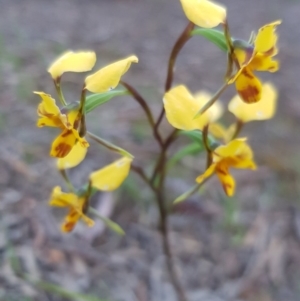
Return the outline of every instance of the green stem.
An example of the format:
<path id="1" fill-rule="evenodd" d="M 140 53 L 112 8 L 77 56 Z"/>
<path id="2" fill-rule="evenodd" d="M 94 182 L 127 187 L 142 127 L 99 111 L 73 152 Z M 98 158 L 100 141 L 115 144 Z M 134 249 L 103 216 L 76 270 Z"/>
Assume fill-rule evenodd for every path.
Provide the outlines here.
<path id="1" fill-rule="evenodd" d="M 169 242 L 168 217 L 168 212 L 165 207 L 164 204 L 164 195 L 162 191 L 161 192 L 157 194 L 157 203 L 159 208 L 160 216 L 160 230 L 162 235 L 163 245 L 163 250 L 166 257 L 166 261 L 169 274 L 171 278 L 172 283 L 176 291 L 179 301 L 187 301 L 187 298 L 184 290 L 179 280 L 179 277 L 176 270 L 173 255 L 171 251 L 170 240 Z"/>
<path id="2" fill-rule="evenodd" d="M 74 187 L 71 182 L 69 178 L 65 169 L 59 169 L 59 171 L 61 175 L 65 181 L 68 188 L 71 192 L 74 192 L 75 191 Z"/>
<path id="3" fill-rule="evenodd" d="M 212 163 L 212 150 L 210 148 L 208 138 L 208 133 L 209 125 L 205 125 L 202 132 L 202 137 L 203 143 L 207 153 L 207 159 L 206 168 L 208 168 Z"/>
<path id="4" fill-rule="evenodd" d="M 187 301 L 187 296 L 186 298 L 185 292 L 180 282 L 179 277 L 176 270 L 172 253 L 169 239 L 168 220 L 168 211 L 165 200 L 165 189 L 164 184 L 165 182 L 167 151 L 169 147 L 175 139 L 179 130 L 175 129 L 168 137 L 165 141 L 163 145 L 161 154 L 158 160 L 152 176 L 150 181 L 151 185 L 154 185 L 155 179 L 160 172 L 160 177 L 157 189 L 156 190 L 156 200 L 159 211 L 160 217 L 160 227 L 159 227 L 162 237 L 163 247 L 164 253 L 166 257 L 166 261 L 169 274 L 173 285 L 175 289 L 179 300 L 182 301 Z"/>
<path id="5" fill-rule="evenodd" d="M 150 183 L 154 184 L 156 177 L 162 168 L 165 163 L 165 158 L 168 148 L 176 138 L 178 131 L 177 129 L 174 129 L 164 142 L 161 153 L 158 159 L 155 167 L 153 171 L 152 175 L 150 179 Z"/>
<path id="6" fill-rule="evenodd" d="M 58 78 L 55 80 L 54 79 L 54 84 L 58 95 L 61 102 L 64 107 L 65 105 L 66 107 L 67 103 L 65 99 L 62 91 L 60 82 L 61 78 L 60 77 Z"/>
<path id="7" fill-rule="evenodd" d="M 85 110 L 86 93 L 85 84 L 84 86 L 81 93 L 81 97 L 79 110 L 80 122 L 79 131 L 79 135 L 80 137 L 84 137 L 85 136 L 87 131 L 86 127 Z"/>
<path id="8" fill-rule="evenodd" d="M 230 62 L 232 65 L 232 61 L 234 63 L 237 69 L 240 69 L 240 66 L 238 61 L 234 53 L 234 47 L 233 45 L 231 36 L 228 23 L 227 20 L 226 21 L 223 26 L 224 26 L 224 34 L 228 49 L 229 49 L 229 56 L 231 57 Z M 232 67 L 231 68 L 232 70 Z"/>
<path id="9" fill-rule="evenodd" d="M 235 131 L 231 139 L 231 140 L 236 139 L 239 134 L 241 131 L 244 125 L 244 122 L 239 119 L 237 119 Z"/>

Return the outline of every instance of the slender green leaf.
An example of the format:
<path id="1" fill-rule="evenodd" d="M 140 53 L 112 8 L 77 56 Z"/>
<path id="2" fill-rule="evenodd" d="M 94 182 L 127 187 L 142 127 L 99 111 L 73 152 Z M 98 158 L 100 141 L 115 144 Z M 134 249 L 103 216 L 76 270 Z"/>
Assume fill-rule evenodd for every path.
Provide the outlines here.
<path id="1" fill-rule="evenodd" d="M 202 134 L 202 132 L 198 130 L 194 130 L 192 131 L 180 131 L 180 134 L 188 137 L 193 141 L 197 143 L 199 145 L 203 145 Z M 209 148 L 214 149 L 220 144 L 210 135 L 208 135 Z"/>
<path id="2" fill-rule="evenodd" d="M 199 191 L 204 184 L 212 177 L 212 175 L 206 178 L 200 183 L 195 184 L 193 187 L 178 197 L 174 200 L 173 204 L 177 204 L 184 201 L 189 197 Z"/>
<path id="3" fill-rule="evenodd" d="M 109 229 L 120 235 L 125 235 L 125 232 L 119 225 L 108 218 L 104 217 L 99 214 L 97 210 L 91 207 L 89 207 L 89 211 L 102 221 Z"/>
<path id="4" fill-rule="evenodd" d="M 125 150 L 109 142 L 102 138 L 101 138 L 90 132 L 87 132 L 87 135 L 98 143 L 105 147 L 122 155 L 123 156 L 130 158 L 134 158 L 134 156 Z"/>
<path id="5" fill-rule="evenodd" d="M 203 143 L 202 136 L 202 132 L 197 130 L 189 131 L 182 131 L 184 130 L 180 131 L 180 134 L 186 136 L 192 140 L 193 141 L 202 145 Z"/>
<path id="6" fill-rule="evenodd" d="M 191 35 L 200 35 L 207 39 L 208 40 L 213 43 L 223 51 L 226 52 L 228 51 L 226 40 L 223 32 L 218 30 L 206 28 L 197 28 L 192 31 Z"/>
<path id="7" fill-rule="evenodd" d="M 107 102 L 113 98 L 117 96 L 119 96 L 128 94 L 130 93 L 126 90 L 113 90 L 103 93 L 93 94 L 86 97 L 85 106 L 85 112 L 88 113 L 92 111 L 97 107 Z"/>
<path id="8" fill-rule="evenodd" d="M 191 189 L 190 189 L 178 197 L 174 200 L 173 204 L 177 204 L 182 202 L 184 201 L 189 197 L 195 193 L 199 190 L 202 184 L 202 183 L 194 185 Z"/>
<path id="9" fill-rule="evenodd" d="M 205 150 L 204 146 L 201 144 L 197 143 L 193 143 L 181 149 L 176 153 L 174 155 L 170 160 L 168 164 L 168 166 L 169 168 L 173 166 L 184 157 L 188 155 L 192 155 L 197 154 Z"/>

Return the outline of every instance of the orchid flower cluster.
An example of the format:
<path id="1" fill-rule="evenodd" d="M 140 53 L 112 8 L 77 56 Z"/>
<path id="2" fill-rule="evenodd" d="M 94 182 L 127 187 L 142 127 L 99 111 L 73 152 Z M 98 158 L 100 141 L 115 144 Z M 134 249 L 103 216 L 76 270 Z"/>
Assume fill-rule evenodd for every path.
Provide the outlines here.
<path id="1" fill-rule="evenodd" d="M 131 63 L 138 62 L 138 58 L 134 55 L 114 63 L 101 69 L 95 73 L 86 77 L 82 90 L 79 102 L 68 104 L 64 97 L 61 86 L 61 80 L 64 72 L 85 72 L 92 69 L 96 61 L 96 54 L 93 52 L 67 52 L 60 57 L 49 67 L 48 71 L 52 77 L 60 100 L 63 107 L 60 109 L 56 104 L 55 100 L 50 95 L 43 92 L 33 92 L 41 97 L 41 102 L 38 106 L 37 112 L 39 117 L 37 121 L 37 126 L 42 127 L 47 126 L 60 128 L 61 133 L 53 140 L 50 151 L 50 156 L 57 158 L 57 166 L 67 183 L 71 191 L 67 193 L 62 192 L 60 187 L 54 187 L 50 201 L 50 205 L 61 207 L 69 207 L 69 212 L 65 218 L 61 228 L 65 232 L 70 232 L 74 227 L 80 218 L 89 226 L 93 226 L 95 222 L 86 215 L 88 208 L 88 202 L 93 190 L 110 191 L 117 189 L 127 177 L 133 156 L 127 152 L 111 144 L 87 131 L 85 117 L 87 111 L 99 104 L 92 98 L 86 97 L 86 92 L 99 93 L 102 97 L 104 92 L 110 91 L 115 88 L 118 84 L 122 75 L 130 68 Z M 85 189 L 80 189 L 76 192 L 66 174 L 66 170 L 74 167 L 83 161 L 86 155 L 89 144 L 85 137 L 87 135 L 97 142 L 124 156 L 118 160 L 102 168 L 91 173 Z"/>
<path id="2" fill-rule="evenodd" d="M 171 261 L 171 254 L 169 245 L 167 220 L 170 204 L 166 199 L 164 183 L 167 173 L 167 162 L 173 158 L 167 155 L 169 148 L 182 133 L 192 138 L 194 142 L 173 156 L 180 160 L 185 155 L 206 153 L 206 165 L 195 179 L 196 184 L 177 198 L 175 202 L 183 201 L 199 190 L 202 185 L 214 175 L 218 178 L 226 195 L 231 196 L 235 193 L 236 183 L 230 172 L 230 168 L 243 169 L 256 169 L 252 150 L 245 137 L 239 137 L 241 131 L 246 123 L 257 120 L 267 120 L 274 116 L 276 110 L 277 90 L 271 82 L 262 83 L 254 72 L 259 71 L 276 72 L 279 68 L 279 62 L 273 58 L 278 53 L 276 28 L 282 21 L 276 21 L 262 26 L 257 33 L 252 33 L 248 42 L 231 36 L 227 19 L 226 7 L 208 0 L 180 0 L 185 14 L 189 22 L 172 49 L 167 67 L 167 74 L 160 116 L 155 118 L 147 101 L 136 89 L 121 78 L 129 69 L 132 63 L 138 63 L 138 58 L 134 55 L 113 63 L 86 77 L 78 101 L 70 103 L 65 100 L 61 85 L 63 72 L 86 72 L 92 69 L 96 61 L 96 55 L 93 51 L 66 52 L 51 65 L 48 70 L 54 82 L 61 107 L 59 108 L 51 96 L 43 92 L 33 92 L 41 98 L 37 111 L 39 117 L 37 127 L 49 126 L 61 129 L 59 135 L 53 140 L 50 150 L 50 156 L 57 158 L 57 167 L 66 182 L 69 192 L 62 192 L 61 187 L 54 187 L 50 199 L 50 205 L 70 208 L 62 226 L 62 231 L 70 232 L 81 218 L 88 226 L 93 226 L 94 222 L 87 214 L 91 208 L 89 199 L 96 190 L 111 191 L 118 188 L 128 175 L 131 168 L 153 191 L 160 215 L 160 229 L 163 237 L 165 253 Z M 87 114 L 117 95 L 129 94 L 143 109 L 160 150 L 152 173 L 148 174 L 145 169 L 132 163 L 134 157 L 123 149 L 89 132 L 87 128 Z M 227 69 L 219 89 L 213 95 L 205 90 L 192 94 L 184 84 L 173 86 L 174 67 L 179 53 L 189 39 L 200 34 L 227 54 Z M 74 188 L 67 174 L 67 169 L 75 167 L 85 159 L 91 139 L 110 150 L 116 152 L 122 157 L 118 160 L 91 173 L 86 183 L 78 189 Z M 224 91 L 234 83 L 237 93 L 229 102 L 227 110 L 235 116 L 235 121 L 227 128 L 218 121 L 225 111 L 224 103 L 219 100 Z M 170 263 L 168 267 L 172 277 L 174 286 L 181 300 L 186 299 Z M 169 135 L 161 133 L 160 124 L 164 117 L 174 129 Z M 118 90 L 117 86 L 122 86 L 123 90 Z"/>

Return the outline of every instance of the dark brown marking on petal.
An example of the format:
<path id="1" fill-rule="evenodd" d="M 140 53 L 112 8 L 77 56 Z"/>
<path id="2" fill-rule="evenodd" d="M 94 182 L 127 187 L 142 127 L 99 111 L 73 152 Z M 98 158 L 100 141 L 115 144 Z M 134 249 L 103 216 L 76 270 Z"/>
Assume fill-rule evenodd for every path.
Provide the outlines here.
<path id="1" fill-rule="evenodd" d="M 52 119 L 50 118 L 56 117 L 56 115 L 52 113 L 49 113 L 42 108 L 43 107 L 38 106 L 37 111 L 38 114 L 49 118 Z"/>
<path id="2" fill-rule="evenodd" d="M 227 171 L 222 169 L 223 168 L 218 167 L 216 170 L 216 172 L 221 174 L 225 176 L 229 174 L 228 173 Z"/>
<path id="3" fill-rule="evenodd" d="M 252 86 L 248 85 L 246 89 L 242 90 L 237 90 L 243 101 L 247 103 L 255 103 L 259 101 L 261 99 L 257 96 L 259 96 L 259 91 L 257 87 L 256 86 Z"/>
<path id="4" fill-rule="evenodd" d="M 265 56 L 270 56 L 274 53 L 275 49 L 274 45 L 273 47 L 272 47 L 268 50 L 263 53 Z"/>
<path id="5" fill-rule="evenodd" d="M 75 225 L 75 223 L 73 222 L 68 222 L 64 224 L 64 229 L 68 232 L 72 231 Z"/>
<path id="6" fill-rule="evenodd" d="M 70 135 L 71 133 L 72 135 L 72 130 L 67 130 L 69 131 L 66 131 L 60 136 L 65 137 L 66 137 Z"/>
<path id="7" fill-rule="evenodd" d="M 73 126 L 74 129 L 77 129 L 79 125 L 79 121 L 81 120 L 77 119 L 76 119 Z"/>
<path id="8" fill-rule="evenodd" d="M 88 146 L 89 148 L 89 143 L 85 140 L 81 140 L 80 143 L 82 146 L 83 147 L 87 148 Z"/>
<path id="9" fill-rule="evenodd" d="M 271 67 L 270 68 L 269 66 L 268 71 L 272 72 L 276 71 L 276 67 L 274 66 Z"/>
<path id="10" fill-rule="evenodd" d="M 72 211 L 69 215 L 70 218 L 75 218 L 73 217 L 77 216 L 78 213 L 76 211 Z"/>
<path id="11" fill-rule="evenodd" d="M 244 76 L 250 79 L 253 79 L 254 77 L 251 73 L 246 70 L 248 69 L 244 69 L 242 73 Z"/>
<path id="12" fill-rule="evenodd" d="M 72 148 L 72 146 L 68 144 L 64 143 L 59 143 L 61 144 L 57 145 L 55 149 L 56 153 L 56 157 L 61 158 L 65 157 L 70 152 Z"/>

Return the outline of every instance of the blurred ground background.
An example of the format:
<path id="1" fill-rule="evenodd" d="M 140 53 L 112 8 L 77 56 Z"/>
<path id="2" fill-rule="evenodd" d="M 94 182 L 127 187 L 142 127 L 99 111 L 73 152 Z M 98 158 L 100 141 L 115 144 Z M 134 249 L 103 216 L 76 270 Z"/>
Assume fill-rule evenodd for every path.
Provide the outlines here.
<path id="1" fill-rule="evenodd" d="M 135 53 L 141 61 L 133 66 L 125 78 L 145 96 L 156 114 L 160 111 L 168 55 L 176 39 L 187 23 L 178 1 L 173 0 L 0 0 L 0 234 L 0 301 L 46 301 L 81 300 L 134 301 L 172 301 L 176 299 L 165 269 L 159 235 L 156 229 L 157 214 L 150 190 L 142 188 L 140 181 L 133 173 L 119 191 L 113 194 L 101 194 L 94 200 L 99 211 L 116 221 L 127 231 L 124 238 L 105 230 L 99 222 L 92 230 L 80 224 L 71 235 L 62 235 L 58 229 L 63 214 L 48 207 L 47 203 L 52 187 L 61 184 L 54 162 L 48 155 L 51 140 L 56 132 L 46 128 L 40 129 L 35 127 L 38 97 L 32 94 L 33 90 L 42 90 L 55 95 L 50 77 L 45 70 L 55 57 L 67 49 L 94 49 L 98 55 L 97 67 Z M 295 0 L 227 0 L 229 23 L 234 36 L 247 39 L 251 31 L 273 20 L 283 19 L 282 25 L 278 28 L 281 68 L 277 74 L 264 74 L 262 78 L 274 82 L 279 89 L 278 112 L 272 121 L 250 124 L 242 133 L 249 135 L 260 170 L 236 173 L 238 181 L 237 192 L 234 198 L 226 199 L 217 182 L 212 180 L 205 190 L 177 208 L 170 219 L 172 245 L 182 282 L 191 300 L 204 301 L 300 301 L 300 213 L 299 208 L 300 144 L 299 129 L 300 125 L 299 78 L 300 41 L 298 27 L 300 15 L 300 2 Z M 139 106 L 128 97 L 118 97 L 92 113 L 87 123 L 91 130 L 132 152 L 140 165 L 151 165 L 157 149 Z M 225 69 L 225 55 L 202 38 L 197 37 L 190 41 L 180 56 L 176 70 L 175 83 L 186 83 L 192 91 L 207 89 L 213 92 L 220 86 Z M 172 170 L 168 184 L 170 200 L 188 189 L 203 166 L 199 157 L 188 157 Z M 92 143 L 86 162 L 72 173 L 74 183 L 82 183 L 91 171 L 112 161 L 115 157 Z M 78 99 L 84 74 L 65 74 L 66 98 Z M 14 272 L 17 258 L 23 272 L 45 283 L 31 284 L 19 278 Z M 233 88 L 224 95 L 223 102 L 227 103 L 234 94 Z M 171 129 L 165 122 L 162 127 L 167 134 Z M 79 293 L 98 297 L 93 300 Z M 229 116 L 224 120 L 229 124 L 233 117 Z"/>

